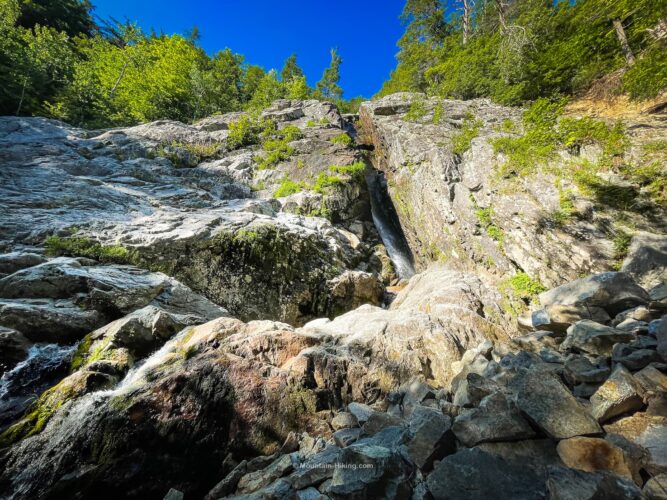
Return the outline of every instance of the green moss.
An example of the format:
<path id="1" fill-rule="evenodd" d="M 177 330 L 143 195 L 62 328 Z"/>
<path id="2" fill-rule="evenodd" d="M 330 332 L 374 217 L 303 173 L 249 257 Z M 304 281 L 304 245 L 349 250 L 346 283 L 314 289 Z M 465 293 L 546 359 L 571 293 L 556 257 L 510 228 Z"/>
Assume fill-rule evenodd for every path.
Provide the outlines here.
<path id="1" fill-rule="evenodd" d="M 92 332 L 84 337 L 80 342 L 75 353 L 72 358 L 70 365 L 70 372 L 73 372 L 77 370 L 82 366 L 83 366 L 88 356 L 89 351 L 93 341 L 92 336 Z"/>
<path id="2" fill-rule="evenodd" d="M 136 253 L 120 245 L 102 245 L 87 238 L 74 236 L 70 237 L 62 238 L 56 235 L 52 235 L 47 238 L 44 243 L 46 250 L 48 256 L 56 256 L 67 255 L 77 257 L 88 257 L 105 263 L 128 264 L 132 264 L 136 263 Z"/>
<path id="3" fill-rule="evenodd" d="M 277 198 L 285 197 L 302 191 L 306 188 L 305 184 L 301 182 L 295 182 L 289 179 L 284 179 L 280 185 L 273 194 L 274 197 Z"/>
<path id="4" fill-rule="evenodd" d="M 484 125 L 482 121 L 469 114 L 465 118 L 461 130 L 452 137 L 452 152 L 460 157 L 470 148 L 472 140 L 478 136 L 480 128 Z"/>
<path id="5" fill-rule="evenodd" d="M 316 127 L 317 125 L 317 123 L 316 122 L 312 120 L 308 120 L 307 125 L 308 128 Z"/>
<path id="6" fill-rule="evenodd" d="M 550 214 L 550 218 L 557 226 L 565 226 L 576 214 L 576 208 L 572 199 L 573 194 L 571 190 L 565 190 L 559 189 L 559 209 Z"/>
<path id="7" fill-rule="evenodd" d="M 342 133 L 342 134 L 336 136 L 331 139 L 331 142 L 335 144 L 341 144 L 348 147 L 352 145 L 353 141 L 351 137 L 346 133 Z"/>
<path id="8" fill-rule="evenodd" d="M 504 234 L 502 230 L 497 226 L 493 222 L 493 208 L 490 206 L 486 208 L 477 208 L 475 211 L 478 220 L 485 231 L 491 238 L 500 243 L 504 242 Z"/>
<path id="9" fill-rule="evenodd" d="M 301 139 L 303 135 L 302 131 L 297 127 L 293 125 L 289 125 L 279 130 L 278 135 L 282 137 L 285 140 L 289 142 L 295 141 Z"/>
<path id="10" fill-rule="evenodd" d="M 510 278 L 506 282 L 514 295 L 515 296 L 524 299 L 534 299 L 539 294 L 545 291 L 546 289 L 539 281 L 532 279 L 529 275 L 524 272 L 520 272 Z"/>

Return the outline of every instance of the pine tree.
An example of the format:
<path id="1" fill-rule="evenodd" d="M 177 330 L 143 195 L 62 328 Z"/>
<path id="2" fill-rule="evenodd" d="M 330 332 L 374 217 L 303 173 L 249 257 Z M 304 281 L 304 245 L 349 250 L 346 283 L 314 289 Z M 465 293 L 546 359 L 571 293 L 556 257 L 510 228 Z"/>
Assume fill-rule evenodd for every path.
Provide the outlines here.
<path id="1" fill-rule="evenodd" d="M 342 63 L 342 58 L 338 53 L 336 48 L 332 48 L 330 52 L 331 56 L 331 61 L 329 66 L 324 71 L 321 80 L 317 82 L 316 87 L 319 94 L 325 98 L 336 101 L 342 99 L 343 92 L 341 88 L 338 84 L 340 80 L 340 66 Z"/>
<path id="2" fill-rule="evenodd" d="M 283 83 L 287 83 L 298 77 L 303 77 L 304 73 L 302 69 L 298 66 L 297 61 L 297 54 L 292 54 L 286 59 L 283 67 L 280 74 L 281 76 L 281 80 Z"/>

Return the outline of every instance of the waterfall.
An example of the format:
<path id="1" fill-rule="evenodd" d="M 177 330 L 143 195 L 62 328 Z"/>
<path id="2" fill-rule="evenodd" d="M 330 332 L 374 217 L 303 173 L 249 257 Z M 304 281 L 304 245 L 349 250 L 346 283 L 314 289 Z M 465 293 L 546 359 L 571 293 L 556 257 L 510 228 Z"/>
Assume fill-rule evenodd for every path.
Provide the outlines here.
<path id="1" fill-rule="evenodd" d="M 404 235 L 391 199 L 388 193 L 385 179 L 383 173 L 375 171 L 365 178 L 369 189 L 371 204 L 372 218 L 397 273 L 400 278 L 407 279 L 415 274 L 412 255 Z"/>

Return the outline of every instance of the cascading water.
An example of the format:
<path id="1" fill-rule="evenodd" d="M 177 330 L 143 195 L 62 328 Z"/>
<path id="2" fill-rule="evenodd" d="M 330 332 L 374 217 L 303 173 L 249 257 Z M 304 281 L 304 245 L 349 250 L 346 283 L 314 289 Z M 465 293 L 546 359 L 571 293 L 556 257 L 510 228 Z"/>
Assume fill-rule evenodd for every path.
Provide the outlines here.
<path id="1" fill-rule="evenodd" d="M 376 171 L 366 176 L 366 180 L 370 194 L 372 218 L 398 275 L 401 279 L 407 279 L 415 274 L 412 255 L 404 235 L 391 199 L 388 193 L 385 179 L 383 173 Z"/>

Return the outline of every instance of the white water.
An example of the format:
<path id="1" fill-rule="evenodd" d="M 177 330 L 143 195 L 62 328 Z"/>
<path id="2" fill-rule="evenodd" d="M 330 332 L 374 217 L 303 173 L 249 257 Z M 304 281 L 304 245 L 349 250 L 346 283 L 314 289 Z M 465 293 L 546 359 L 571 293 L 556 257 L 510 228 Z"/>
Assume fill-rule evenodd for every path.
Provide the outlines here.
<path id="1" fill-rule="evenodd" d="M 386 193 L 380 173 L 368 177 L 367 182 L 369 189 L 371 201 L 371 208 L 373 220 L 396 271 L 400 278 L 408 279 L 415 274 L 412 258 L 406 241 L 403 235 L 400 231 L 400 226 L 394 215 L 391 209 L 386 205 L 392 202 Z"/>

